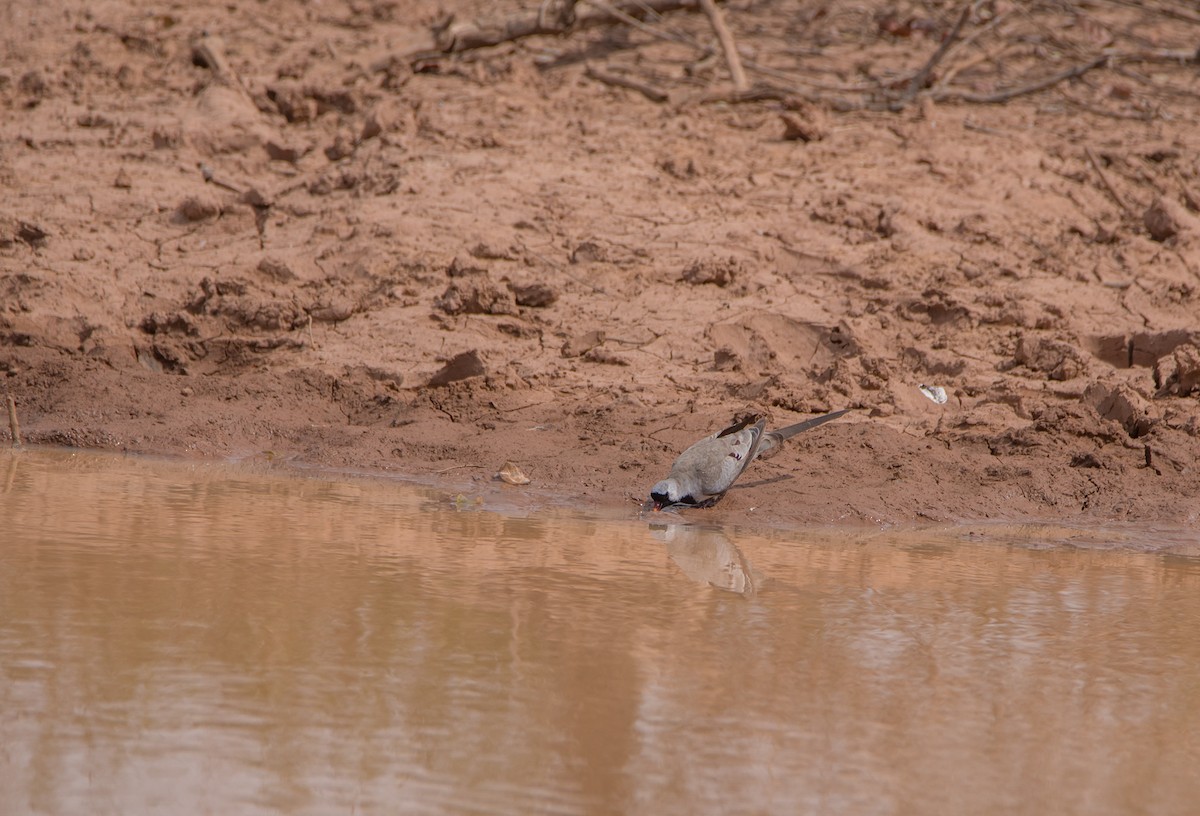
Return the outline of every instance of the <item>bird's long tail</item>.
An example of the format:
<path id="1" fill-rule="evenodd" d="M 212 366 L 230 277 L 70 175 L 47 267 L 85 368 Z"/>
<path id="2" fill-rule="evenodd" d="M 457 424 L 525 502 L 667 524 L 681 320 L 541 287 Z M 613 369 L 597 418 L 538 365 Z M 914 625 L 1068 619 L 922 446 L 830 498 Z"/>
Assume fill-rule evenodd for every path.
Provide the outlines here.
<path id="1" fill-rule="evenodd" d="M 807 420 L 799 423 L 765 433 L 759 447 L 758 454 L 761 455 L 777 447 L 790 438 L 804 431 L 812 429 L 838 418 L 847 413 L 850 409 L 844 409 Z"/>

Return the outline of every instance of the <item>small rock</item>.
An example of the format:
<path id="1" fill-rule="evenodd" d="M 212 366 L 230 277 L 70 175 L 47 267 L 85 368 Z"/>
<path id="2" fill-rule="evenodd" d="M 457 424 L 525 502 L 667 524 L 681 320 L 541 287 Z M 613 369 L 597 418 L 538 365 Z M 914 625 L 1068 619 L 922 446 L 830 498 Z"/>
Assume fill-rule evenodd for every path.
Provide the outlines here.
<path id="1" fill-rule="evenodd" d="M 450 284 L 441 296 L 434 301 L 435 306 L 450 315 L 465 314 L 517 315 L 517 309 L 512 293 L 499 287 L 485 278 L 458 279 Z"/>
<path id="2" fill-rule="evenodd" d="M 124 168 L 120 168 L 113 183 L 114 187 L 120 189 L 131 189 L 132 185 L 132 180 L 130 176 Z"/>
<path id="3" fill-rule="evenodd" d="M 1046 374 L 1050 380 L 1066 381 L 1079 376 L 1086 372 L 1088 363 L 1085 355 L 1073 346 L 1065 342 L 1022 335 L 1014 355 L 1014 363 Z"/>
<path id="4" fill-rule="evenodd" d="M 509 289 L 513 292 L 517 305 L 535 308 L 544 308 L 552 305 L 558 300 L 558 293 L 549 285 L 542 282 L 534 282 L 526 284 L 509 284 Z"/>
<path id="5" fill-rule="evenodd" d="M 49 235 L 46 230 L 35 224 L 23 220 L 0 217 L 0 247 L 8 247 L 19 241 L 25 243 L 31 247 L 36 249 L 44 246 Z"/>
<path id="6" fill-rule="evenodd" d="M 86 128 L 93 128 L 110 127 L 115 123 L 102 113 L 91 111 L 79 115 L 76 119 L 76 124 L 81 127 Z"/>
<path id="7" fill-rule="evenodd" d="M 621 366 L 629 366 L 630 362 L 624 356 L 601 347 L 595 347 L 590 349 L 583 354 L 581 359 L 590 362 L 602 364 Z"/>
<path id="8" fill-rule="evenodd" d="M 711 259 L 693 261 L 682 273 L 681 280 L 693 285 L 712 284 L 722 288 L 726 287 L 735 280 L 740 269 L 740 264 L 736 259 L 730 258 L 724 261 Z"/>
<path id="9" fill-rule="evenodd" d="M 453 382 L 484 375 L 486 371 L 484 364 L 477 350 L 471 350 L 457 355 L 450 360 L 437 372 L 432 376 L 428 383 L 428 387 L 443 387 Z"/>
<path id="10" fill-rule="evenodd" d="M 1078 453 L 1073 456 L 1069 466 L 1073 468 L 1098 469 L 1102 469 L 1106 467 L 1105 463 L 1093 453 L 1090 452 Z"/>
<path id="11" fill-rule="evenodd" d="M 464 262 L 457 257 L 454 257 L 446 270 L 447 276 L 451 278 L 457 278 L 478 275 L 485 275 L 489 272 L 486 267 L 468 264 Z"/>
<path id="12" fill-rule="evenodd" d="M 814 106 L 804 106 L 790 112 L 785 112 L 780 114 L 784 127 L 782 138 L 786 141 L 799 141 L 807 143 L 824 139 L 827 133 L 827 127 L 824 114 Z"/>
<path id="13" fill-rule="evenodd" d="M 300 87 L 286 83 L 282 83 L 268 87 L 267 92 L 268 97 L 282 115 L 291 123 L 302 123 L 314 120 L 318 114 L 318 103 Z"/>
<path id="14" fill-rule="evenodd" d="M 22 75 L 18 82 L 17 86 L 20 92 L 35 99 L 39 99 L 47 94 L 49 90 L 49 85 L 39 71 L 33 70 Z"/>
<path id="15" fill-rule="evenodd" d="M 511 252 L 505 249 L 482 242 L 478 242 L 470 251 L 471 256 L 483 260 L 512 260 L 513 256 Z"/>
<path id="16" fill-rule="evenodd" d="M 319 303 L 308 310 L 308 313 L 314 321 L 323 322 L 341 322 L 349 318 L 357 311 L 355 303 L 348 298 L 340 297 L 335 297 L 326 302 Z"/>
<path id="17" fill-rule="evenodd" d="M 327 158 L 331 161 L 338 161 L 353 155 L 356 146 L 352 136 L 347 133 L 339 133 L 335 138 L 333 143 L 325 148 L 324 152 Z"/>
<path id="18" fill-rule="evenodd" d="M 261 259 L 256 268 L 261 273 L 274 280 L 282 282 L 294 280 L 296 276 L 287 263 L 281 259 L 268 256 Z"/>
<path id="19" fill-rule="evenodd" d="M 605 333 L 600 330 L 594 330 L 568 339 L 563 345 L 561 349 L 562 356 L 568 358 L 579 357 L 594 348 L 603 344 L 605 340 Z"/>
<path id="20" fill-rule="evenodd" d="M 270 140 L 265 143 L 264 147 L 270 159 L 280 161 L 295 163 L 303 156 L 305 151 L 296 146 L 283 144 L 272 140 Z"/>
<path id="21" fill-rule="evenodd" d="M 1145 212 L 1143 218 L 1144 223 L 1152 239 L 1160 243 L 1176 236 L 1180 229 L 1178 221 L 1174 213 L 1172 203 L 1159 196 Z"/>
<path id="22" fill-rule="evenodd" d="M 183 142 L 183 138 L 182 133 L 176 130 L 169 130 L 162 128 L 155 128 L 151 136 L 153 148 L 157 150 L 164 149 L 174 149 L 180 147 Z"/>
<path id="23" fill-rule="evenodd" d="M 221 211 L 220 205 L 215 198 L 205 193 L 188 196 L 179 205 L 176 212 L 179 219 L 189 222 L 196 222 L 216 217 Z"/>
<path id="24" fill-rule="evenodd" d="M 74 260 L 83 262 L 92 260 L 95 256 L 95 252 L 89 247 L 81 247 L 76 249 L 73 255 Z"/>
<path id="25" fill-rule="evenodd" d="M 610 259 L 609 254 L 605 248 L 594 242 L 590 241 L 584 241 L 575 247 L 570 256 L 570 261 L 574 264 L 579 263 L 608 262 Z"/>
<path id="26" fill-rule="evenodd" d="M 365 120 L 360 136 L 361 140 L 365 140 L 403 129 L 404 121 L 404 114 L 398 104 L 389 99 L 379 103 L 369 112 Z"/>

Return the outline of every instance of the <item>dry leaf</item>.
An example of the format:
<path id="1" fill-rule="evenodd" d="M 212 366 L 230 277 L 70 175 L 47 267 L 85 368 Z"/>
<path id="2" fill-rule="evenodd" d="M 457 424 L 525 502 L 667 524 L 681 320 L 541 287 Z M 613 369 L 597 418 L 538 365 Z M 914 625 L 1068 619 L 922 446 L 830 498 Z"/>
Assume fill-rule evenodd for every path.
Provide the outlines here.
<path id="1" fill-rule="evenodd" d="M 514 463 L 510 461 L 506 461 L 505 465 L 497 472 L 496 477 L 509 484 L 516 485 L 525 485 L 531 482 L 530 478 Z"/>

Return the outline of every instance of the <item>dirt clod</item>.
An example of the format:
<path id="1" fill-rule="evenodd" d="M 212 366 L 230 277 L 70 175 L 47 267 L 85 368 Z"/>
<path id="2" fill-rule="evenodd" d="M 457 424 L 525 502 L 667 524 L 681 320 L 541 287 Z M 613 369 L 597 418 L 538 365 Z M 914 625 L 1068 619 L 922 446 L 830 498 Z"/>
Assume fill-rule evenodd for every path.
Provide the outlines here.
<path id="1" fill-rule="evenodd" d="M 430 378 L 427 384 L 430 387 L 443 387 L 455 382 L 475 377 L 483 376 L 487 371 L 478 350 L 472 350 L 455 355 L 438 371 Z"/>
<path id="2" fill-rule="evenodd" d="M 554 304 L 558 299 L 558 293 L 552 286 L 543 282 L 534 282 L 523 284 L 508 284 L 518 305 L 533 308 L 545 308 Z"/>
<path id="3" fill-rule="evenodd" d="M 1200 390 L 1200 346 L 1193 344 L 1185 344 L 1174 349 L 1170 354 L 1159 358 L 1154 367 L 1154 380 L 1157 387 L 1156 397 L 1163 397 L 1169 395 L 1184 397 Z"/>
<path id="4" fill-rule="evenodd" d="M 741 268 L 740 264 L 734 257 L 725 259 L 697 259 L 690 263 L 682 272 L 681 280 L 693 285 L 711 284 L 720 287 L 727 287 L 736 280 Z"/>
<path id="5" fill-rule="evenodd" d="M 512 293 L 483 277 L 457 279 L 452 282 L 435 301 L 435 306 L 447 314 L 453 315 L 466 314 L 517 315 L 516 302 Z"/>
<path id="6" fill-rule="evenodd" d="M 217 217 L 221 212 L 221 206 L 215 197 L 206 192 L 187 196 L 181 201 L 176 210 L 176 219 L 185 222 L 198 222 Z"/>

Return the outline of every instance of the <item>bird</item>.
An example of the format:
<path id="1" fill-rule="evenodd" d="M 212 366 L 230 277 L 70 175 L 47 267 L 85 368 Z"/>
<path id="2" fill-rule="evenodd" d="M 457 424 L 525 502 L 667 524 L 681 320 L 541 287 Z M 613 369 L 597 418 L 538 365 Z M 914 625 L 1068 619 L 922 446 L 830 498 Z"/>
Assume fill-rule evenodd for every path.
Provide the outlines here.
<path id="1" fill-rule="evenodd" d="M 717 503 L 755 459 L 778 447 L 786 440 L 802 432 L 822 425 L 847 413 L 849 409 L 843 409 L 773 431 L 765 431 L 765 420 L 748 416 L 690 446 L 675 461 L 667 478 L 655 484 L 651 489 L 647 508 L 652 507 L 655 511 L 680 507 L 711 507 Z"/>

